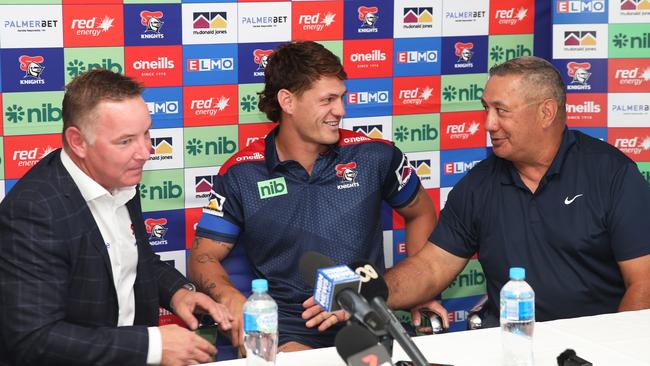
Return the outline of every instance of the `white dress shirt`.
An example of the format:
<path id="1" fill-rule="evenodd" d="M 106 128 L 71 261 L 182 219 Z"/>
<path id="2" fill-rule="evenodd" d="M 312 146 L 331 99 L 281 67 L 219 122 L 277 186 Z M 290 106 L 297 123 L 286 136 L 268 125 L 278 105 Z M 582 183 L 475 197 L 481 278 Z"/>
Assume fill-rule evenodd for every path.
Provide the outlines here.
<path id="1" fill-rule="evenodd" d="M 126 205 L 136 194 L 135 186 L 115 189 L 109 192 L 102 186 L 87 175 L 74 163 L 66 152 L 61 150 L 61 161 L 77 186 L 86 202 L 99 229 L 108 252 L 119 306 L 118 326 L 133 326 L 135 314 L 134 284 L 137 272 L 138 252 L 131 220 Z M 149 343 L 147 358 L 147 364 L 159 364 L 162 356 L 162 342 L 160 332 L 157 327 L 148 327 Z"/>

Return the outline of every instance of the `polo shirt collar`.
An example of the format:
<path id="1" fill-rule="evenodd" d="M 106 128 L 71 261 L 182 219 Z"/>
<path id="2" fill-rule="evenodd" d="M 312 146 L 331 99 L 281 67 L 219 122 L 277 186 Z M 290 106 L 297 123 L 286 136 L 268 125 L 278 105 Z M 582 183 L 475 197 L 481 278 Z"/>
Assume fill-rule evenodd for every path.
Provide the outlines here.
<path id="1" fill-rule="evenodd" d="M 281 126 L 279 125 L 269 132 L 265 138 L 265 160 L 268 171 L 272 172 L 284 163 L 279 160 L 275 143 L 276 137 L 280 130 Z M 327 154 L 332 153 L 338 155 L 340 147 L 339 144 L 333 144 L 328 151 Z"/>

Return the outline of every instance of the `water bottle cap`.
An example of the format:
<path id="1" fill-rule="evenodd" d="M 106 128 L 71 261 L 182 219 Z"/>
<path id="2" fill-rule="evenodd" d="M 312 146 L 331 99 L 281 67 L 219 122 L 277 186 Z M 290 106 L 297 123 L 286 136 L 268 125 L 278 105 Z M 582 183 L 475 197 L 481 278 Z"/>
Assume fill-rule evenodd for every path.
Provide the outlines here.
<path id="1" fill-rule="evenodd" d="M 252 291 L 255 292 L 264 292 L 268 291 L 268 281 L 265 279 L 256 279 L 252 280 Z"/>
<path id="2" fill-rule="evenodd" d="M 512 279 L 517 280 L 521 280 L 525 279 L 525 269 L 521 267 L 511 267 L 509 271 L 509 277 Z"/>

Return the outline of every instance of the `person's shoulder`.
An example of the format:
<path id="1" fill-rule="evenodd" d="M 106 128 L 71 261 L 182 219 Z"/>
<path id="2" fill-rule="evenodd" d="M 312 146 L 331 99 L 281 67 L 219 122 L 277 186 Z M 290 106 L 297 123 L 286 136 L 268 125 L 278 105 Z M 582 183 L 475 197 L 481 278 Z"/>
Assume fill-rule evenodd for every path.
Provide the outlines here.
<path id="1" fill-rule="evenodd" d="M 491 154 L 484 159 L 478 162 L 473 166 L 470 169 L 454 188 L 457 186 L 466 188 L 472 190 L 482 190 L 488 188 L 495 179 L 500 182 L 502 176 L 506 170 L 504 165 L 508 162 L 499 158 L 493 154 Z"/>
<path id="2" fill-rule="evenodd" d="M 26 200 L 36 202 L 42 201 L 56 195 L 60 194 L 67 187 L 63 187 L 61 181 L 63 179 L 64 169 L 61 163 L 59 150 L 55 150 L 44 157 L 38 162 L 17 181 L 4 198 L 3 202 L 15 199 Z"/>
<path id="3" fill-rule="evenodd" d="M 337 144 L 341 150 L 362 150 L 370 152 L 371 151 L 392 151 L 395 147 L 392 141 L 384 139 L 369 137 L 362 133 L 344 129 L 339 129 L 339 140 Z"/>
<path id="4" fill-rule="evenodd" d="M 597 165 L 602 165 L 605 161 L 615 165 L 623 165 L 634 162 L 620 150 L 608 143 L 578 131 L 573 130 L 569 132 L 574 136 L 578 148 L 577 151 L 586 157 L 585 161 L 592 162 Z"/>
<path id="5" fill-rule="evenodd" d="M 219 170 L 219 175 L 223 175 L 235 167 L 244 165 L 248 163 L 263 162 L 265 161 L 266 147 L 265 139 L 258 139 L 243 149 L 233 155 L 223 164 Z"/>

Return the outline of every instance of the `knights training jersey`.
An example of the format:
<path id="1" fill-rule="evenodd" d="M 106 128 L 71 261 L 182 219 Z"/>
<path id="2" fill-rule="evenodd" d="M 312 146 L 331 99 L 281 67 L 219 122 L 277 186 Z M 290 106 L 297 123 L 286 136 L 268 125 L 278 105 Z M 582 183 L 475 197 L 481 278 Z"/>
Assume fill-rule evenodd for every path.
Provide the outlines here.
<path id="1" fill-rule="evenodd" d="M 395 209 L 409 204 L 418 191 L 419 180 L 404 154 L 389 141 L 369 138 L 362 134 L 341 129 L 339 142 L 317 158 L 311 175 L 296 161 L 279 161 L 274 141 L 280 127 L 276 127 L 264 140 L 258 140 L 230 158 L 221 168 L 214 182 L 210 199 L 197 226 L 197 236 L 243 246 L 252 266 L 253 275 L 269 280 L 269 293 L 278 303 L 281 340 L 283 334 L 298 334 L 301 338 L 326 339 L 334 333 L 325 334 L 306 328 L 301 318 L 302 302 L 312 295 L 313 284 L 304 283 L 298 269 L 301 256 L 308 251 L 315 251 L 330 257 L 335 263 L 346 264 L 361 259 L 369 260 L 384 270 L 383 239 L 380 215 L 382 199 Z"/>

